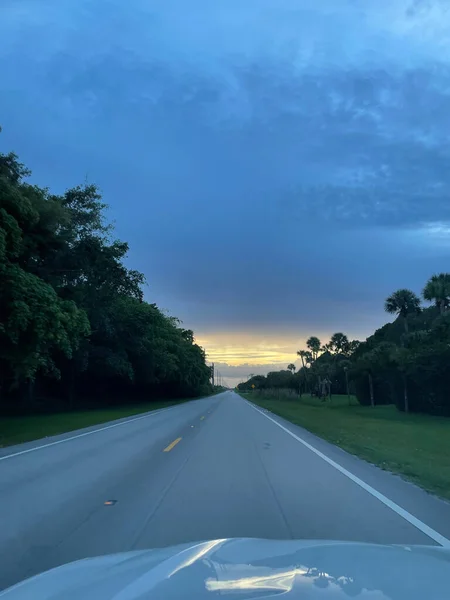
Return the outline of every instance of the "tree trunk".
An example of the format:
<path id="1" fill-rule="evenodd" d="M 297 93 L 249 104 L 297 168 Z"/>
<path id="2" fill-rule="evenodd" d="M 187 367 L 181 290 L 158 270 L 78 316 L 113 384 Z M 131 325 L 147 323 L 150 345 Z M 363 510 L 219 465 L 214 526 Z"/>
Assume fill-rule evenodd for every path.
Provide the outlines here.
<path id="1" fill-rule="evenodd" d="M 75 395 L 75 363 L 74 359 L 71 359 L 70 364 L 70 373 L 69 394 L 69 406 L 72 411 L 74 407 Z"/>
<path id="2" fill-rule="evenodd" d="M 402 376 L 403 381 L 404 401 L 404 407 L 405 413 L 409 413 L 409 399 L 408 395 L 407 382 L 406 376 L 404 373 Z"/>
<path id="3" fill-rule="evenodd" d="M 34 399 L 34 381 L 31 379 L 29 379 L 28 382 L 28 400 L 30 407 L 33 403 Z"/>
<path id="4" fill-rule="evenodd" d="M 409 332 L 409 326 L 407 318 L 407 316 L 406 314 L 403 318 L 404 329 L 406 334 L 410 333 Z"/>
<path id="5" fill-rule="evenodd" d="M 369 384 L 369 388 L 371 405 L 373 407 L 375 406 L 374 397 L 373 385 L 373 381 L 371 373 L 368 373 Z"/>
<path id="6" fill-rule="evenodd" d="M 345 370 L 346 388 L 348 399 L 348 403 L 350 407 L 351 402 L 350 401 L 350 396 L 349 387 L 348 374 L 347 370 Z"/>
<path id="7" fill-rule="evenodd" d="M 440 315 L 444 314 L 445 308 L 445 302 L 444 300 L 440 300 L 439 303 Z"/>
<path id="8" fill-rule="evenodd" d="M 303 356 L 299 357 L 301 358 L 303 374 L 305 390 L 305 395 L 307 392 L 307 387 L 308 387 L 307 383 L 307 378 L 305 369 L 305 365 L 304 361 Z"/>

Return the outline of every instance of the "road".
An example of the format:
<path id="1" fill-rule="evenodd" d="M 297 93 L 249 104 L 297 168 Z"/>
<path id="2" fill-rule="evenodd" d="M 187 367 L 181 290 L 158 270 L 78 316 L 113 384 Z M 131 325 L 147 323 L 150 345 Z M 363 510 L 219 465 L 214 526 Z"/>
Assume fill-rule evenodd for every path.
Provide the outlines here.
<path id="1" fill-rule="evenodd" d="M 450 504 L 436 498 L 397 477 L 364 462 L 302 429 L 255 407 L 231 391 L 219 395 L 187 403 L 145 415 L 2 450 L 0 454 L 0 554 L 2 558 L 0 588 L 57 565 L 88 556 L 215 538 L 247 536 L 278 539 L 317 538 L 385 543 L 450 545 Z"/>

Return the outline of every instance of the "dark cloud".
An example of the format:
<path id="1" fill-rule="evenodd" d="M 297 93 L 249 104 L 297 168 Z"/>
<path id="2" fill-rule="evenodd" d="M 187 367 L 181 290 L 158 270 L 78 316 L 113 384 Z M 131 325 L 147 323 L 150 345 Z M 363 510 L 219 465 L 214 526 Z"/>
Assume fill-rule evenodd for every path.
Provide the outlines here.
<path id="1" fill-rule="evenodd" d="M 57 2 L 4 1 L 0 23 L 2 148 L 14 148 L 34 171 L 36 181 L 60 190 L 87 177 L 101 185 L 120 236 L 130 241 L 132 263 L 146 273 L 149 281 L 148 295 L 200 330 L 348 330 L 366 332 L 380 322 L 383 298 L 396 287 L 420 289 L 430 273 L 447 267 L 450 250 L 446 242 L 450 208 L 448 122 L 450 115 L 450 70 L 447 33 L 450 20 L 445 3 L 399 0 L 396 4 L 346 1 L 250 0 L 207 3 L 199 0 L 170 2 L 61 0 Z"/>

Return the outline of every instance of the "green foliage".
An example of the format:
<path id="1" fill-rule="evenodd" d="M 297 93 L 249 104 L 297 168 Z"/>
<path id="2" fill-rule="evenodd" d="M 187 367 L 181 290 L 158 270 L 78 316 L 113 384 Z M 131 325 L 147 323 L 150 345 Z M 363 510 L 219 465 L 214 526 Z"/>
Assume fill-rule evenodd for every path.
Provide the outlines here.
<path id="1" fill-rule="evenodd" d="M 84 336 L 89 335 L 89 324 L 86 313 L 78 308 L 73 302 L 63 300 L 58 297 L 54 289 L 36 276 L 28 273 L 15 264 L 7 263 L 0 266 L 0 313 L 2 317 L 0 324 L 0 358 L 3 363 L 7 363 L 16 382 L 22 379 L 33 379 L 40 368 L 47 372 L 60 373 L 53 363 L 53 352 L 58 349 L 70 358 Z"/>
<path id="2" fill-rule="evenodd" d="M 341 354 L 346 356 L 351 353 L 351 348 L 350 343 L 348 338 L 344 333 L 339 332 L 332 335 L 329 344 L 327 344 L 327 350 L 333 353 L 337 354 Z"/>
<path id="3" fill-rule="evenodd" d="M 425 300 L 431 301 L 435 302 L 436 306 L 439 307 L 441 314 L 449 307 L 450 301 L 450 273 L 440 273 L 440 274 L 432 276 L 428 281 L 423 290 L 423 296 Z"/>
<path id="4" fill-rule="evenodd" d="M 34 379 L 39 370 L 49 373 L 60 374 L 54 362 L 54 353 L 58 351 L 70 358 L 83 338 L 89 334 L 89 324 L 86 313 L 73 303 L 58 296 L 57 291 L 37 274 L 44 252 L 49 249 L 55 236 L 53 232 L 62 222 L 62 206 L 47 199 L 46 191 L 21 182 L 21 178 L 29 174 L 13 154 L 0 155 L 0 361 L 3 375 L 7 372 L 15 384 L 25 379 Z M 47 248 L 44 242 L 44 232 L 49 231 Z"/>
<path id="5" fill-rule="evenodd" d="M 278 375 L 271 373 L 255 386 L 260 389 L 297 389 L 302 393 L 309 393 L 322 399 L 333 394 L 356 394 L 359 403 L 364 406 L 387 404 L 395 404 L 400 411 L 429 413 L 450 416 L 450 330 L 449 291 L 447 287 L 447 273 L 431 277 L 423 295 L 428 299 L 434 298 L 436 304 L 421 311 L 419 298 L 410 290 L 402 289 L 392 294 L 385 302 L 385 308 L 390 313 L 396 314 L 398 318 L 377 330 L 363 342 L 349 340 L 345 334 L 339 332 L 332 335 L 329 342 L 322 347 L 318 337 L 312 336 L 307 340 L 308 350 L 303 349 L 296 352 L 303 364 L 290 381 L 284 378 L 287 371 L 280 371 Z M 246 381 L 240 388 L 244 391 L 248 389 Z"/>
<path id="6" fill-rule="evenodd" d="M 48 190 L 31 185 L 25 180 L 30 174 L 13 153 L 0 156 L 0 397 L 3 408 L 25 410 L 35 403 L 29 392 L 35 389 L 27 384 L 27 403 L 24 392 L 26 382 L 34 382 L 39 391 L 41 409 L 73 407 L 89 400 L 97 405 L 107 404 L 117 397 L 134 398 L 193 396 L 209 390 L 210 369 L 206 365 L 204 352 L 195 342 L 193 332 L 182 328 L 179 321 L 162 313 L 157 306 L 143 301 L 144 275 L 125 266 L 128 244 L 111 238 L 112 228 L 105 221 L 105 206 L 95 185 L 78 186 L 61 196 L 51 195 Z"/>
<path id="7" fill-rule="evenodd" d="M 375 404 L 394 404 L 401 410 L 450 415 L 450 396 L 448 392 L 450 381 L 450 316 L 441 303 L 446 299 L 442 295 L 436 305 L 419 312 L 413 310 L 407 315 L 408 327 L 404 327 L 402 322 L 406 319 L 399 310 L 395 311 L 399 315 L 399 319 L 382 327 L 360 345 L 354 354 L 350 373 L 358 399 L 361 404 L 369 404 L 368 373 L 372 375 Z M 442 285 L 443 277 L 436 276 Z"/>
<path id="8" fill-rule="evenodd" d="M 307 341 L 307 346 L 312 355 L 313 359 L 313 360 L 317 359 L 319 353 L 321 349 L 321 343 L 319 338 L 314 336 L 311 336 Z"/>
<path id="9" fill-rule="evenodd" d="M 411 290 L 405 289 L 399 289 L 385 300 L 385 311 L 391 314 L 396 314 L 402 316 L 405 330 L 408 333 L 408 316 L 414 314 L 420 313 L 420 299 Z"/>

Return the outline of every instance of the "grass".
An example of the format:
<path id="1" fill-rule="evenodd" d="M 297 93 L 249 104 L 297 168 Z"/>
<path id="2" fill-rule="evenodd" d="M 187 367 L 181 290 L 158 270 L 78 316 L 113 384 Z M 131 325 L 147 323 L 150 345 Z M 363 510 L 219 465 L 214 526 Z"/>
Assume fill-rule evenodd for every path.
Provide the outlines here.
<path id="1" fill-rule="evenodd" d="M 154 402 L 142 404 L 83 411 L 58 413 L 47 415 L 16 416 L 10 417 L 0 417 L 0 447 L 26 442 L 83 428 L 163 408 L 184 402 L 184 400 L 175 400 L 167 402 Z"/>
<path id="2" fill-rule="evenodd" d="M 351 453 L 356 455 L 385 469 L 401 475 L 429 491 L 446 498 L 450 499 L 450 419 L 426 415 L 401 413 L 393 406 L 364 407 L 359 405 L 355 398 L 351 398 L 350 407 L 347 396 L 333 396 L 331 402 L 323 403 L 316 398 L 304 397 L 300 400 L 257 395 L 253 393 L 244 395 L 254 403 L 301 426 Z"/>

